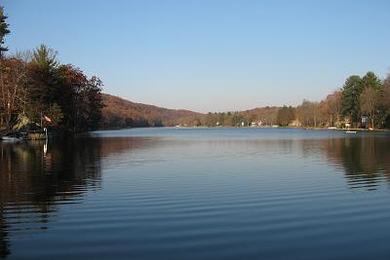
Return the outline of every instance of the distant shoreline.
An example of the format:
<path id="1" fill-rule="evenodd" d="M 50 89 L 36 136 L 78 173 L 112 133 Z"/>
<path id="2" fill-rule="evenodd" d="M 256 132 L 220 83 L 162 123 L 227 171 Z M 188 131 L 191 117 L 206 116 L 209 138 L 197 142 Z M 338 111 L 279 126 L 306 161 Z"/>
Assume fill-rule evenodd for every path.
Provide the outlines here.
<path id="1" fill-rule="evenodd" d="M 390 129 L 374 129 L 372 130 L 360 128 L 337 128 L 333 129 L 316 127 L 317 128 L 311 127 L 284 127 L 280 126 L 276 127 L 270 126 L 261 126 L 263 127 L 255 126 L 245 126 L 241 127 L 227 126 L 217 126 L 213 127 L 207 126 L 155 126 L 150 126 L 148 127 L 135 127 L 115 128 L 111 128 L 97 129 L 96 131 L 115 131 L 135 129 L 155 129 L 160 128 L 165 129 L 169 128 L 170 129 L 296 129 L 312 131 L 335 131 L 342 132 L 351 131 L 373 133 L 385 132 L 386 133 L 390 132 Z M 95 131 L 90 131 L 92 132 L 87 132 L 81 133 L 74 135 L 79 137 L 89 135 L 87 134 Z M 0 142 L 3 140 L 1 139 L 7 135 L 5 135 L 0 134 Z"/>
<path id="2" fill-rule="evenodd" d="M 135 127 L 113 128 L 104 128 L 96 130 L 97 131 L 113 131 L 117 130 L 136 129 L 143 129 L 141 128 L 148 129 L 164 128 L 181 129 L 292 129 L 311 130 L 315 131 L 316 130 L 339 131 L 349 131 L 370 132 L 390 132 L 390 129 L 375 129 L 371 130 L 362 128 L 338 128 L 334 129 L 324 128 L 316 127 L 318 128 L 310 127 L 287 127 L 277 126 L 279 127 L 265 126 L 261 127 L 257 126 L 246 126 L 242 127 L 236 126 L 200 126 L 147 126 L 143 127 Z"/>

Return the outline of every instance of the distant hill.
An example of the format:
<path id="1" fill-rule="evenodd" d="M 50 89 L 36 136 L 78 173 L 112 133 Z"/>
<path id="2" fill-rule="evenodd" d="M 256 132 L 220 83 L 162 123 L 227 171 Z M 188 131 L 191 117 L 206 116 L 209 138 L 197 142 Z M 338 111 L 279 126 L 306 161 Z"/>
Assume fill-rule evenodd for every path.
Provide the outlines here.
<path id="1" fill-rule="evenodd" d="M 107 94 L 103 94 L 103 101 L 105 106 L 103 109 L 103 120 L 102 129 L 115 128 L 138 127 L 173 126 L 177 125 L 186 126 L 249 126 L 254 123 L 268 126 L 276 124 L 276 118 L 280 107 L 262 107 L 249 110 L 232 112 L 218 113 L 200 113 L 187 110 L 181 110 L 169 109 L 156 106 L 132 102 L 119 97 Z"/>
<path id="2" fill-rule="evenodd" d="M 186 122 L 193 122 L 199 120 L 205 115 L 203 114 L 187 110 L 181 110 L 170 109 L 139 103 L 132 102 L 119 97 L 107 94 L 103 94 L 103 102 L 105 106 L 103 109 L 103 128 L 112 128 L 135 127 L 160 126 L 173 126 L 179 124 L 186 124 Z"/>

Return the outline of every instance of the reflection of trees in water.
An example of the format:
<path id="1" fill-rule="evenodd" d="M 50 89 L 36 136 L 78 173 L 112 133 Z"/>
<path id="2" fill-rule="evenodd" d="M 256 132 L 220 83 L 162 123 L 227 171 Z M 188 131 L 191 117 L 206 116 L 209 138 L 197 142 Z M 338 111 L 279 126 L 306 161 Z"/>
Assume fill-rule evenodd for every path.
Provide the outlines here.
<path id="1" fill-rule="evenodd" d="M 101 184 L 101 158 L 130 149 L 140 148 L 148 142 L 142 139 L 118 138 L 112 139 L 82 138 L 63 141 L 49 142 L 47 152 L 45 152 L 44 142 L 32 142 L 21 144 L 0 144 L 0 257 L 9 254 L 9 242 L 7 238 L 14 225 L 23 225 L 23 223 L 14 223 L 6 218 L 8 214 L 15 214 L 26 223 L 33 223 L 38 225 L 38 229 L 45 229 L 51 215 L 56 211 L 58 203 L 62 201 L 74 201 L 82 196 L 89 189 L 99 189 Z M 27 213 L 22 211 L 27 207 L 34 207 Z M 24 228 L 18 226 L 18 230 Z"/>
<path id="2" fill-rule="evenodd" d="M 37 142 L 27 144 L 13 145 L 1 145 L 1 164 L 0 168 L 1 172 L 1 195 L 2 201 L 16 204 L 30 202 L 33 206 L 38 207 L 44 212 L 49 210 L 49 207 L 56 198 L 59 193 L 66 197 L 68 193 L 72 196 L 82 193 L 82 190 L 77 191 L 76 186 L 85 186 L 88 180 L 100 180 L 100 169 L 99 161 L 95 161 L 101 145 L 98 141 L 90 145 L 84 145 L 83 142 L 79 142 L 56 143 L 51 146 L 46 154 L 44 154 L 43 147 L 43 143 Z M 99 183 L 94 181 L 92 187 Z"/>
<path id="3" fill-rule="evenodd" d="M 2 209 L 3 205 L 0 205 L 1 209 L 0 207 L 0 258 L 3 257 L 7 256 L 10 252 L 9 251 L 9 243 L 7 239 L 7 227 L 5 221 L 4 217 L 3 219 L 3 214 Z"/>
<path id="4" fill-rule="evenodd" d="M 347 138 L 322 140 L 323 144 L 323 148 L 328 159 L 329 160 L 344 169 L 346 178 L 353 188 L 365 187 L 369 188 L 373 188 L 378 185 L 382 178 L 385 178 L 390 181 L 390 139 L 372 136 L 368 136 L 363 138 Z"/>
<path id="5" fill-rule="evenodd" d="M 92 180 L 100 180 L 100 175 L 99 162 L 95 160 L 91 160 L 99 150 L 100 143 L 98 141 L 93 145 L 85 145 L 84 147 L 82 142 L 58 143 L 50 145 L 46 155 L 44 152 L 44 143 L 40 142 L 34 142 L 26 144 L 2 144 L 0 147 L 0 199 L 3 206 L 1 216 L 2 227 L 0 232 L 5 234 L 12 228 L 13 222 L 6 223 L 8 214 L 17 215 L 17 218 L 33 222 L 40 227 L 37 228 L 45 228 L 50 216 L 50 213 L 55 211 L 56 206 L 55 204 L 56 200 L 66 199 L 71 197 L 80 196 L 84 191 L 75 187 L 86 187 L 88 179 Z M 4 255 L 8 252 L 7 243 L 4 235 L 1 243 L 5 246 L 1 250 Z M 33 206 L 32 213 L 23 213 L 23 209 L 27 206 Z M 92 183 L 93 186 L 99 185 L 97 181 Z"/>

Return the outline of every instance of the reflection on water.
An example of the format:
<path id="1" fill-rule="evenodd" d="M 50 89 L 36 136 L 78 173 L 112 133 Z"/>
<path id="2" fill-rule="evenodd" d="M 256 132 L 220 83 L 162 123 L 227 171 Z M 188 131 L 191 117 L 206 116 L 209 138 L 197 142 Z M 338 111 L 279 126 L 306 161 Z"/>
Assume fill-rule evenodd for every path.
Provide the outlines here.
<path id="1" fill-rule="evenodd" d="M 100 167 L 98 157 L 100 150 L 101 142 L 90 142 L 85 141 L 78 141 L 60 142 L 47 149 L 45 142 L 34 142 L 19 144 L 1 144 L 0 149 L 0 184 L 2 240 L 1 255 L 9 254 L 7 233 L 23 229 L 36 230 L 45 229 L 50 217 L 57 209 L 57 201 L 69 201 L 82 195 L 87 187 L 93 189 L 99 188 L 100 182 Z"/>
<path id="2" fill-rule="evenodd" d="M 246 178 L 245 175 L 253 169 L 263 169 L 256 178 L 261 179 L 261 173 L 271 172 L 275 169 L 284 170 L 286 177 L 292 169 L 300 169 L 304 173 L 307 162 L 320 165 L 322 169 L 330 174 L 338 170 L 342 171 L 349 188 L 370 191 L 390 182 L 390 138 L 386 137 L 367 136 L 360 138 L 332 138 L 267 140 L 259 139 L 246 140 L 244 138 L 228 140 L 176 139 L 159 137 L 89 137 L 67 140 L 46 142 L 33 142 L 17 144 L 0 143 L 0 257 L 14 254 L 11 249 L 13 241 L 18 239 L 18 234 L 29 234 L 48 231 L 53 217 L 61 213 L 61 209 L 64 205 L 75 204 L 82 205 L 88 192 L 100 192 L 105 182 L 104 171 L 120 166 L 127 170 L 141 161 L 144 169 L 162 159 L 162 169 L 154 166 L 147 171 L 159 171 L 160 177 L 168 173 L 168 165 L 174 162 L 185 170 L 221 169 L 235 173 L 224 178 Z M 177 189 L 178 198 L 183 195 L 182 199 L 189 195 L 181 187 Z M 134 186 L 134 191 L 145 192 L 151 187 Z M 270 176 L 277 181 L 284 178 Z M 213 178 L 205 174 L 202 178 Z M 249 192 L 248 200 L 253 201 Z M 153 182 L 154 188 L 159 185 Z M 110 203 L 108 198 L 104 203 Z M 233 181 L 230 185 L 237 185 Z M 126 175 L 129 179 L 132 175 Z M 204 179 L 201 183 L 207 183 Z"/>
<path id="3" fill-rule="evenodd" d="M 89 190 L 99 190 L 101 186 L 101 159 L 112 154 L 133 148 L 148 146 L 147 141 L 141 138 L 136 139 L 130 138 L 107 138 L 103 139 L 93 138 L 77 138 L 79 139 L 58 140 L 48 143 L 44 141 L 33 141 L 15 144 L 7 143 L 0 143 L 0 256 L 10 255 L 8 235 L 11 231 L 29 230 L 34 231 L 45 230 L 51 215 L 55 214 L 59 205 L 74 203 L 81 203 L 83 194 Z"/>
<path id="4" fill-rule="evenodd" d="M 373 136 L 363 138 L 329 139 L 323 141 L 322 147 L 329 161 L 342 168 L 345 173 L 345 177 L 351 188 L 360 188 L 375 189 L 384 179 L 390 182 L 390 138 L 380 138 Z"/>

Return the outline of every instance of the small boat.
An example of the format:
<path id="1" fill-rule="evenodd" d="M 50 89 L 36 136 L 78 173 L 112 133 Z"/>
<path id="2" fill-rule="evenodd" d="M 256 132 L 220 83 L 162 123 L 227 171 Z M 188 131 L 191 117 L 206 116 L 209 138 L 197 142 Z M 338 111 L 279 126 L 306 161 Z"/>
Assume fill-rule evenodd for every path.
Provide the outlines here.
<path id="1" fill-rule="evenodd" d="M 355 130 L 348 130 L 347 129 L 346 134 L 355 134 L 358 132 Z"/>
<path id="2" fill-rule="evenodd" d="M 15 143 L 13 142 L 18 142 L 22 141 L 22 139 L 17 137 L 7 136 L 3 136 L 2 138 L 1 136 L 1 141 L 6 142 Z"/>

